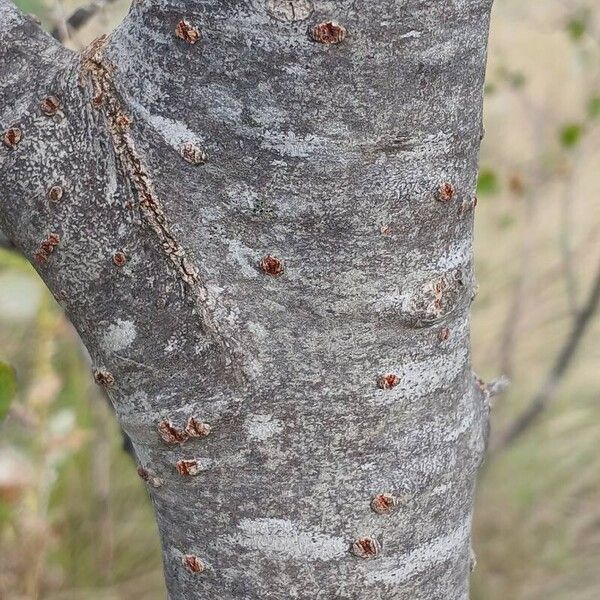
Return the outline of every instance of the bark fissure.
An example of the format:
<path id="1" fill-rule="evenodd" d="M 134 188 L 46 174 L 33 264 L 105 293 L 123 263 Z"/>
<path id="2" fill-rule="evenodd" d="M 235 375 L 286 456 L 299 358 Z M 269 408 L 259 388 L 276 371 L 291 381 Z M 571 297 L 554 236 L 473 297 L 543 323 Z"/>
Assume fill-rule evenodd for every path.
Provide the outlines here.
<path id="1" fill-rule="evenodd" d="M 200 325 L 205 334 L 229 355 L 229 367 L 238 362 L 234 349 L 231 343 L 221 331 L 209 306 L 210 302 L 209 294 L 198 269 L 188 257 L 188 254 L 174 234 L 154 186 L 151 175 L 138 151 L 131 132 L 132 116 L 122 95 L 117 89 L 113 77 L 116 67 L 105 58 L 103 53 L 108 41 L 108 36 L 100 36 L 82 53 L 80 82 L 84 85 L 86 80 L 90 82 L 93 90 L 92 106 L 103 113 L 116 158 L 137 193 L 140 211 L 144 222 L 156 236 L 162 250 L 180 278 L 200 313 Z M 234 377 L 241 377 L 242 370 L 234 369 Z"/>

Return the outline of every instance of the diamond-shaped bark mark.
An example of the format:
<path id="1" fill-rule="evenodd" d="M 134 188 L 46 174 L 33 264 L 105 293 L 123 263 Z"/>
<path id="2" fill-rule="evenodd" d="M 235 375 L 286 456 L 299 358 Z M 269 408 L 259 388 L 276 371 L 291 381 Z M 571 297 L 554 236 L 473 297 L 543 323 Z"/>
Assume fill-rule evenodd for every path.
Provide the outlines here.
<path id="1" fill-rule="evenodd" d="M 113 374 L 106 370 L 102 369 L 98 369 L 93 372 L 94 380 L 96 384 L 106 388 L 110 388 L 114 385 L 115 381 Z"/>
<path id="2" fill-rule="evenodd" d="M 347 37 L 347 32 L 346 28 L 334 21 L 328 21 L 317 24 L 312 31 L 312 36 L 315 41 L 328 45 L 341 43 Z"/>
<path id="3" fill-rule="evenodd" d="M 48 197 L 50 201 L 54 203 L 58 203 L 62 198 L 64 194 L 64 190 L 60 185 L 56 184 L 51 187 L 48 191 Z"/>
<path id="4" fill-rule="evenodd" d="M 16 127 L 11 127 L 4 133 L 3 140 L 4 145 L 12 149 L 16 148 L 22 138 L 22 132 L 20 128 Z"/>
<path id="5" fill-rule="evenodd" d="M 203 572 L 206 568 L 203 562 L 200 558 L 195 555 L 191 554 L 187 554 L 182 557 L 182 563 L 185 568 L 190 572 L 194 574 L 199 574 Z"/>
<path id="6" fill-rule="evenodd" d="M 452 183 L 448 182 L 444 182 L 439 188 L 436 194 L 436 199 L 441 202 L 445 203 L 451 201 L 455 194 L 455 189 Z"/>
<path id="7" fill-rule="evenodd" d="M 51 95 L 46 97 L 41 101 L 40 105 L 40 109 L 43 115 L 48 116 L 52 116 L 56 114 L 60 107 L 60 99 L 55 96 Z"/>
<path id="8" fill-rule="evenodd" d="M 187 421 L 184 432 L 190 437 L 205 437 L 209 435 L 211 431 L 210 425 L 199 420 L 192 416 L 190 416 Z"/>
<path id="9" fill-rule="evenodd" d="M 201 467 L 199 462 L 195 459 L 183 459 L 176 462 L 176 468 L 180 475 L 185 476 L 194 476 L 198 475 L 201 471 Z"/>
<path id="10" fill-rule="evenodd" d="M 380 544 L 376 539 L 369 537 L 363 537 L 353 542 L 351 550 L 354 555 L 360 558 L 367 559 L 375 558 L 380 555 L 381 549 Z"/>
<path id="11" fill-rule="evenodd" d="M 181 146 L 180 153 L 183 158 L 189 163 L 194 165 L 198 165 L 206 163 L 208 159 L 208 156 L 206 152 L 193 142 L 187 142 Z"/>
<path id="12" fill-rule="evenodd" d="M 262 259 L 260 263 L 260 267 L 263 273 L 272 277 L 280 277 L 284 272 L 284 266 L 283 261 L 276 257 L 271 255 L 267 255 Z"/>
<path id="13" fill-rule="evenodd" d="M 191 44 L 195 44 L 199 40 L 201 35 L 199 29 L 193 25 L 188 21 L 184 19 L 181 19 L 176 26 L 175 31 L 176 36 Z"/>
<path id="14" fill-rule="evenodd" d="M 397 501 L 396 497 L 389 493 L 382 493 L 375 496 L 371 502 L 371 506 L 372 510 L 378 514 L 382 515 L 386 515 L 391 514 L 397 505 Z"/>
<path id="15" fill-rule="evenodd" d="M 127 261 L 126 255 L 121 251 L 117 251 L 113 256 L 113 261 L 116 266 L 121 267 L 125 265 Z"/>
<path id="16" fill-rule="evenodd" d="M 38 249 L 34 253 L 34 257 L 35 261 L 39 264 L 45 263 L 53 252 L 60 242 L 60 238 L 59 234 L 55 233 L 50 233 L 45 240 L 42 241 Z"/>
<path id="17" fill-rule="evenodd" d="M 164 420 L 159 423 L 158 427 L 158 431 L 162 439 L 168 444 L 174 445 L 183 443 L 189 436 L 183 431 L 174 426 L 169 420 Z"/>
<path id="18" fill-rule="evenodd" d="M 137 469 L 138 476 L 144 481 L 153 487 L 158 488 L 162 486 L 164 482 L 161 478 L 157 477 L 152 473 L 148 470 L 141 466 L 138 466 Z"/>
<path id="19" fill-rule="evenodd" d="M 378 387 L 384 390 L 389 390 L 397 386 L 400 382 L 400 378 L 396 374 L 391 373 L 383 375 L 379 378 L 378 383 Z"/>
<path id="20" fill-rule="evenodd" d="M 450 335 L 450 329 L 447 327 L 442 327 L 439 331 L 438 333 L 438 337 L 441 342 L 447 341 L 449 339 Z"/>

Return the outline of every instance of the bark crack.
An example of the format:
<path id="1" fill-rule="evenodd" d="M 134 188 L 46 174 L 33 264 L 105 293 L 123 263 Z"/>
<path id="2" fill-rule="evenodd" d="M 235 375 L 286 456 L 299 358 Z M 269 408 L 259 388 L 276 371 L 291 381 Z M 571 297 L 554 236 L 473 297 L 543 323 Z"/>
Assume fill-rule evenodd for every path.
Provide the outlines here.
<path id="1" fill-rule="evenodd" d="M 104 114 L 111 141 L 119 164 L 137 192 L 141 216 L 143 220 L 155 234 L 165 255 L 185 285 L 201 315 L 201 325 L 203 332 L 225 352 L 230 364 L 235 362 L 235 353 L 230 342 L 224 336 L 214 318 L 211 308 L 208 290 L 199 273 L 198 269 L 190 260 L 181 244 L 173 233 L 162 204 L 153 185 L 152 179 L 138 151 L 130 130 L 131 120 L 124 101 L 113 80 L 115 68 L 103 55 L 108 40 L 107 36 L 102 36 L 93 41 L 82 55 L 80 77 L 80 85 L 85 86 L 86 81 L 91 83 L 93 90 L 92 105 Z"/>

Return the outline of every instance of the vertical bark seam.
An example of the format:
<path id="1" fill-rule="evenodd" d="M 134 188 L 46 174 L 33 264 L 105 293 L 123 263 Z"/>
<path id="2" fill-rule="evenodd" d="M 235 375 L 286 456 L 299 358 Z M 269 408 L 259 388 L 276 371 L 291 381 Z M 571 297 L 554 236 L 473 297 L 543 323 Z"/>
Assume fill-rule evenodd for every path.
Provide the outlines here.
<path id="1" fill-rule="evenodd" d="M 105 117 L 108 131 L 119 164 L 137 192 L 142 217 L 144 221 L 155 234 L 164 253 L 193 297 L 194 303 L 199 309 L 201 314 L 201 326 L 205 334 L 226 352 L 231 362 L 234 363 L 236 354 L 230 343 L 221 332 L 208 305 L 209 299 L 208 291 L 196 267 L 188 258 L 186 252 L 172 231 L 161 202 L 156 192 L 150 175 L 137 149 L 129 129 L 131 122 L 126 106 L 113 81 L 114 66 L 102 56 L 108 40 L 105 35 L 93 41 L 82 55 L 80 77 L 80 85 L 85 86 L 86 80 L 91 83 L 93 90 L 92 106 L 103 111 Z M 240 378 L 240 370 L 234 369 L 236 377 Z"/>

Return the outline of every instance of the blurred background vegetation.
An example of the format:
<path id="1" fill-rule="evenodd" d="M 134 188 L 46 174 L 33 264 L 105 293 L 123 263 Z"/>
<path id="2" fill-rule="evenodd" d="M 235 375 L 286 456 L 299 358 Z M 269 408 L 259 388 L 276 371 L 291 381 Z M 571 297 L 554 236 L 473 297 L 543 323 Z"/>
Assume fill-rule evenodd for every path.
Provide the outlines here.
<path id="1" fill-rule="evenodd" d="M 539 390 L 584 306 L 600 262 L 600 7 L 592 0 L 495 0 L 486 91 L 485 136 L 482 149 L 476 227 L 476 260 L 480 292 L 473 311 L 474 367 L 485 380 L 504 373 L 513 381 L 509 391 L 493 403 L 494 446 Z M 30 266 L 13 252 L 0 248 L 0 593 L 1 599 L 94 600 L 156 600 L 164 598 L 159 545 L 148 498 L 130 457 L 123 451 L 121 437 L 108 405 L 91 381 L 87 357 L 72 329 Z M 600 360 L 600 320 L 593 316 L 568 371 L 548 397 L 548 406 L 522 436 L 490 456 L 481 475 L 475 527 L 475 549 L 479 561 L 473 577 L 473 600 L 597 600 L 600 596 Z M 81 48 L 98 35 L 113 28 L 128 10 L 126 0 L 97 0 L 92 5 L 80 0 L 17 0 L 21 9 L 39 16 L 44 26 L 74 48 Z M 65 22 L 81 5 L 94 15 L 85 25 L 70 31 Z"/>

